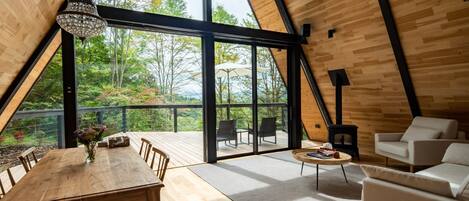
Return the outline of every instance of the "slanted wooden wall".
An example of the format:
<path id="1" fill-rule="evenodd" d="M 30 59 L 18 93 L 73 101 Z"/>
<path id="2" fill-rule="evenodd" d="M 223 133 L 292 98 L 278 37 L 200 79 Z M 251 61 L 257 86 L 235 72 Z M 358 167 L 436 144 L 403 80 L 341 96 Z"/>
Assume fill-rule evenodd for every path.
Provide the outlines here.
<path id="1" fill-rule="evenodd" d="M 349 0 L 345 1 L 327 0 L 284 0 L 297 31 L 302 24 L 308 23 L 312 25 L 312 35 L 308 39 L 308 45 L 303 46 L 332 119 L 335 119 L 335 92 L 327 73 L 330 69 L 345 68 L 352 84 L 343 89 L 343 113 L 344 123 L 356 124 L 359 128 L 359 144 L 361 153 L 374 154 L 374 132 L 393 132 L 404 131 L 412 118 L 400 75 L 395 60 L 379 5 L 378 0 Z M 411 0 L 407 1 L 391 0 L 392 9 L 394 14 L 406 57 L 408 61 L 411 75 L 422 111 L 425 116 L 453 118 L 460 122 L 460 129 L 469 131 L 469 36 L 469 3 L 461 0 Z M 313 125 L 323 121 L 318 111 L 312 95 L 305 85 L 306 80 L 302 79 L 302 115 L 304 124 L 312 138 L 326 140 L 325 128 L 317 129 Z M 262 27 L 271 30 L 285 30 L 279 14 L 274 14 L 275 0 L 251 0 L 252 5 Z M 327 36 L 327 31 L 332 28 L 337 30 L 335 37 L 330 40 Z"/>
<path id="2" fill-rule="evenodd" d="M 50 29 L 55 21 L 55 17 L 59 8 L 63 4 L 63 0 L 1 0 L 0 5 L 0 96 L 2 96 L 18 74 L 46 34 Z M 14 113 L 37 79 L 61 43 L 60 35 L 59 33 L 34 68 L 24 83 L 12 99 L 10 104 L 6 107 L 4 112 L 0 114 L 0 129 L 1 131 L 7 122 Z"/>

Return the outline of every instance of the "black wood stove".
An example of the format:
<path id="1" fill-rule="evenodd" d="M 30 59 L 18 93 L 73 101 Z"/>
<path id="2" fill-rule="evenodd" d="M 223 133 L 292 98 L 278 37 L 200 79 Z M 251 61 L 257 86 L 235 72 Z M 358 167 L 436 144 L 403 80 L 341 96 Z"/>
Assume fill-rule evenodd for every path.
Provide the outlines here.
<path id="1" fill-rule="evenodd" d="M 357 138 L 357 131 L 358 127 L 354 125 L 346 125 L 342 124 L 342 86 L 346 86 L 350 85 L 345 69 L 339 69 L 337 70 L 332 70 L 328 72 L 330 78 L 332 83 L 336 88 L 336 124 L 330 125 L 328 127 L 328 131 L 329 135 L 328 140 L 336 149 L 346 152 L 358 158 L 359 160 L 359 152 Z"/>

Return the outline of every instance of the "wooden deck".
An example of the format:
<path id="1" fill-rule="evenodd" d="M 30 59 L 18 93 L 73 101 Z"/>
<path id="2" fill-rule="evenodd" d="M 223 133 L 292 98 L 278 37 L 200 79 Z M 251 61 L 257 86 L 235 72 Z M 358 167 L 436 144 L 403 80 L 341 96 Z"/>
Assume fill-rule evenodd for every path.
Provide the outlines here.
<path id="1" fill-rule="evenodd" d="M 118 133 L 112 136 L 120 136 L 124 135 L 129 137 L 131 141 L 131 146 L 137 151 L 139 150 L 141 143 L 141 138 L 145 138 L 152 142 L 153 146 L 157 147 L 164 151 L 170 155 L 170 162 L 169 167 L 171 168 L 204 163 L 203 158 L 203 132 L 180 132 L 176 133 L 172 132 L 128 132 L 126 133 Z M 225 156 L 252 152 L 253 148 L 252 143 L 252 135 L 251 138 L 251 144 L 248 145 L 247 132 L 239 135 L 240 139 L 237 147 L 234 147 L 234 141 L 227 145 L 223 142 L 219 142 L 219 149 L 216 154 L 219 156 Z M 264 141 L 262 141 L 259 147 L 259 151 L 263 151 L 284 148 L 288 147 L 288 139 L 287 133 L 280 131 L 277 134 L 277 144 Z M 273 137 L 264 139 L 270 141 L 274 141 Z"/>

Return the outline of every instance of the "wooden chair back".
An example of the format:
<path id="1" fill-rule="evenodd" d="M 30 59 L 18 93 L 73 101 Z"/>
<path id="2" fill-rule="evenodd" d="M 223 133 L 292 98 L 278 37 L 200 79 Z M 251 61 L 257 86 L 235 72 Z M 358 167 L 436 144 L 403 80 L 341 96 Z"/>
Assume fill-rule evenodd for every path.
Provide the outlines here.
<path id="1" fill-rule="evenodd" d="M 6 191 L 5 187 L 6 188 L 3 182 L 0 177 L 0 199 L 1 199 L 5 196 L 7 191 Z M 9 168 L 6 169 L 11 185 L 12 188 L 16 183 Z"/>
<path id="2" fill-rule="evenodd" d="M 142 156 L 145 162 L 148 162 L 149 155 L 152 147 L 152 145 L 150 141 L 144 138 L 141 138 L 141 145 L 139 153 L 140 156 Z"/>
<path id="3" fill-rule="evenodd" d="M 158 160 L 156 166 L 157 164 L 156 174 L 161 181 L 163 181 L 170 159 L 168 155 L 164 152 L 160 150 L 155 147 L 152 148 L 153 156 L 152 154 L 152 159 L 150 167 L 154 170 L 155 160 L 158 155 Z"/>
<path id="4" fill-rule="evenodd" d="M 35 147 L 31 147 L 19 155 L 18 158 L 21 162 L 26 172 L 26 173 L 30 171 L 31 170 L 33 166 L 31 162 L 31 160 L 34 160 L 34 165 L 37 164 L 38 161 L 34 152 L 36 149 Z"/>

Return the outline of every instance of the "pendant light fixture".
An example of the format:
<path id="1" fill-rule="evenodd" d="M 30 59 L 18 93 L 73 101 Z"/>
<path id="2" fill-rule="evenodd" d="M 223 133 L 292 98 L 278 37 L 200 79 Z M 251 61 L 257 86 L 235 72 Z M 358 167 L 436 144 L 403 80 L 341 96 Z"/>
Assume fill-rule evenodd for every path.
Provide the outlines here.
<path id="1" fill-rule="evenodd" d="M 101 17 L 99 15 L 97 11 L 97 7 L 93 0 L 68 0 L 67 6 L 65 10 L 59 13 L 56 19 L 61 28 L 77 37 L 78 37 L 82 40 L 98 35 L 103 32 L 107 26 L 107 22 Z"/>

